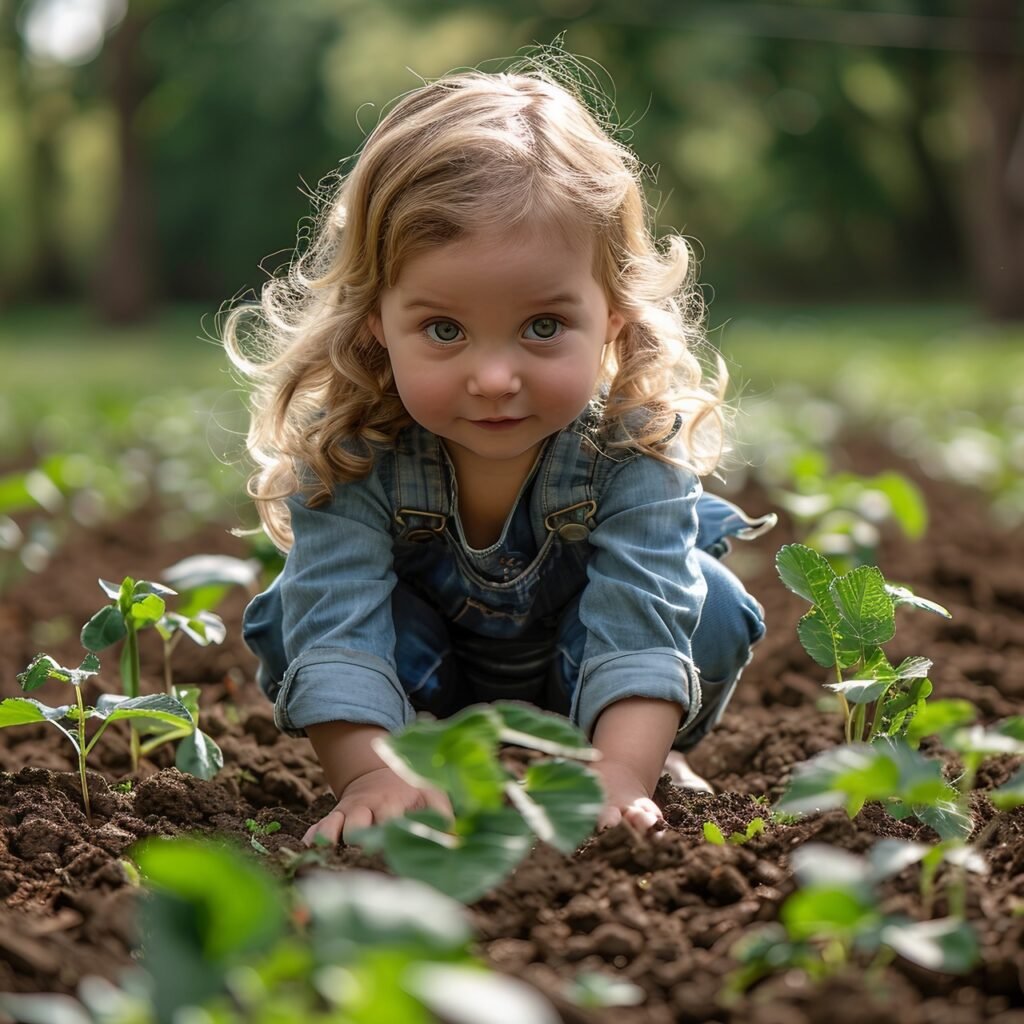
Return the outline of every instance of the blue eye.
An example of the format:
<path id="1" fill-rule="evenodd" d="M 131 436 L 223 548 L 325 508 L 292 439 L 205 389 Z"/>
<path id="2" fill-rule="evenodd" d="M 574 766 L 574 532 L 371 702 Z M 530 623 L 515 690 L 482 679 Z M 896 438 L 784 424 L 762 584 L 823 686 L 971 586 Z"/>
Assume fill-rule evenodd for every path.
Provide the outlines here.
<path id="1" fill-rule="evenodd" d="M 528 329 L 533 331 L 533 340 L 551 340 L 559 335 L 562 324 L 556 319 L 549 317 L 543 317 L 532 320 Z"/>
<path id="2" fill-rule="evenodd" d="M 426 326 L 426 331 L 429 338 L 434 341 L 443 344 L 448 344 L 457 340 L 461 332 L 459 328 L 454 322 L 442 320 L 434 322 Z M 437 333 L 431 333 L 432 329 Z"/>

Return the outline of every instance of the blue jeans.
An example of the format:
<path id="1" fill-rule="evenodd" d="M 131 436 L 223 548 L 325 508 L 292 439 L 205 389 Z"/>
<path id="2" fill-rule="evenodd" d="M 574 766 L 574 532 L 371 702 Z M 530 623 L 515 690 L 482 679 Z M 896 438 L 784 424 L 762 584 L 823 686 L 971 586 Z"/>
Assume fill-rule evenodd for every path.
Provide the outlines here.
<path id="1" fill-rule="evenodd" d="M 404 583 L 399 583 L 391 597 L 396 633 L 397 675 L 414 708 L 444 718 L 471 704 L 507 699 L 527 701 L 544 709 L 568 715 L 582 663 L 586 632 L 578 616 L 579 595 L 568 604 L 554 628 L 537 627 L 529 636 L 508 640 L 480 637 L 447 623 L 435 608 Z M 720 719 L 756 643 L 765 635 L 762 606 L 746 592 L 739 580 L 711 554 L 700 550 L 697 555 L 708 589 L 698 626 L 692 637 L 693 660 L 698 669 L 702 698 L 701 709 L 672 745 L 685 752 L 695 746 Z"/>

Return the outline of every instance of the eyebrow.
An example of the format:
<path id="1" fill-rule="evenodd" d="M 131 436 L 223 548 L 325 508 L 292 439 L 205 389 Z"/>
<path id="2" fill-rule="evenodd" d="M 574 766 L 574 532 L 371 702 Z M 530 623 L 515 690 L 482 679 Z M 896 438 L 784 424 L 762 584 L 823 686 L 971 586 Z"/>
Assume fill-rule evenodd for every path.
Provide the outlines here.
<path id="1" fill-rule="evenodd" d="M 554 306 L 582 306 L 582 299 L 576 293 L 560 293 L 533 300 L 523 304 L 535 308 L 540 308 Z M 409 310 L 420 308 L 444 311 L 455 308 L 455 304 L 450 304 L 437 300 L 425 298 L 415 298 L 403 303 L 402 309 Z"/>

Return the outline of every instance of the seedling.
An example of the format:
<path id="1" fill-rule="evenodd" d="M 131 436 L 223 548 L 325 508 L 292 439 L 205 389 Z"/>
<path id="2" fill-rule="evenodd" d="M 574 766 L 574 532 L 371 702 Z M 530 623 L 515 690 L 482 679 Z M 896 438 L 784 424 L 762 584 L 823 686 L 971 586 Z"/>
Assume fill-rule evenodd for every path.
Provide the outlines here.
<path id="1" fill-rule="evenodd" d="M 933 687 L 926 676 L 933 662 L 923 657 L 909 657 L 894 668 L 880 648 L 895 635 L 895 608 L 904 605 L 950 617 L 949 611 L 937 604 L 915 596 L 909 589 L 887 583 L 877 566 L 861 566 L 839 577 L 824 556 L 801 544 L 784 545 L 775 559 L 779 575 L 786 587 L 813 605 L 798 623 L 798 635 L 805 650 L 821 666 L 835 669 L 836 682 L 826 685 L 838 695 L 844 712 L 846 742 L 868 741 L 878 736 L 900 736 L 923 706 Z M 852 677 L 844 680 L 843 671 L 852 670 Z"/>
<path id="2" fill-rule="evenodd" d="M 706 841 L 714 845 L 722 846 L 728 843 L 734 845 L 742 845 L 748 842 L 755 836 L 764 832 L 766 827 L 765 820 L 761 817 L 755 817 L 748 824 L 744 832 L 733 831 L 726 840 L 721 828 L 715 823 L 710 821 L 703 823 L 703 834 Z"/>
<path id="3" fill-rule="evenodd" d="M 253 849 L 263 855 L 269 855 L 270 851 L 256 838 L 272 835 L 281 829 L 281 822 L 273 821 L 263 824 L 251 818 L 246 820 L 245 824 L 251 834 L 250 843 Z"/>
<path id="4" fill-rule="evenodd" d="M 729 951 L 741 964 L 726 986 L 723 1001 L 728 1005 L 755 982 L 779 970 L 798 967 L 816 979 L 824 978 L 851 961 L 855 954 L 873 956 L 878 964 L 895 954 L 928 969 L 950 973 L 966 973 L 978 960 L 978 943 L 968 923 L 952 918 L 917 922 L 898 915 L 883 914 L 876 904 L 875 884 L 906 866 L 906 860 L 888 849 L 868 860 L 821 843 L 807 843 L 793 852 L 790 860 L 800 887 L 780 907 L 780 921 L 748 933 Z"/>
<path id="5" fill-rule="evenodd" d="M 598 777 L 573 760 L 595 760 L 600 754 L 588 747 L 581 732 L 562 718 L 516 703 L 500 702 L 468 708 L 443 722 L 420 721 L 374 746 L 387 765 L 413 786 L 438 788 L 447 793 L 455 814 L 451 821 L 433 809 L 417 811 L 360 832 L 354 840 L 371 852 L 380 851 L 396 872 L 428 883 L 448 895 L 472 903 L 511 872 L 529 850 L 535 836 L 569 855 L 592 832 L 604 801 Z M 502 742 L 532 748 L 553 756 L 553 760 L 531 764 L 520 782 L 499 763 L 498 750 Z"/>
<path id="6" fill-rule="evenodd" d="M 307 1024 L 406 1022 L 420 1024 L 439 1019 L 487 1024 L 557 1024 L 559 1017 L 540 994 L 522 982 L 488 970 L 469 953 L 473 935 L 464 908 L 421 883 L 358 870 L 311 873 L 288 891 L 252 857 L 228 846 L 191 838 L 145 840 L 131 849 L 146 888 L 140 904 L 141 970 L 125 980 L 124 989 L 90 978 L 79 990 L 81 1002 L 59 995 L 0 995 L 0 1009 L 23 1021 L 65 1021 L 69 1024 L 155 1024 L 166 1021 L 216 1021 L 221 1024 L 299 1020 Z"/>
<path id="7" fill-rule="evenodd" d="M 0 701 L 0 727 L 50 721 L 68 738 L 76 750 L 84 809 L 91 823 L 91 809 L 86 772 L 87 757 L 111 722 L 121 720 L 132 722 L 142 719 L 153 720 L 180 728 L 192 727 L 191 717 L 187 709 L 177 700 L 164 694 L 130 698 L 119 695 L 101 694 L 94 707 L 85 706 L 80 686 L 99 671 L 100 663 L 94 654 L 88 654 L 77 669 L 64 668 L 48 655 L 39 654 L 17 678 L 23 691 L 30 692 L 37 689 L 50 679 L 55 679 L 73 686 L 76 704 L 51 707 L 31 698 L 13 697 Z M 86 740 L 85 723 L 90 718 L 100 719 L 102 723 L 90 739 Z"/>
<path id="8" fill-rule="evenodd" d="M 221 643 L 224 637 L 223 623 L 217 616 L 207 612 L 180 613 L 167 611 L 166 598 L 176 596 L 176 591 L 157 583 L 126 578 L 119 585 L 100 579 L 99 584 L 112 603 L 100 609 L 82 629 L 81 642 L 86 649 L 97 653 L 123 640 L 120 669 L 124 693 L 133 699 L 140 694 L 140 667 L 138 632 L 148 627 L 155 627 L 164 642 L 165 664 L 165 685 L 168 695 L 187 706 L 195 724 L 199 723 L 198 688 L 175 688 L 171 682 L 169 663 L 170 653 L 183 634 L 204 646 L 212 642 Z M 130 753 L 133 772 L 138 770 L 139 757 L 150 754 L 161 745 L 180 740 L 176 758 L 177 768 L 203 778 L 211 778 L 223 764 L 223 757 L 215 742 L 195 726 L 187 730 L 156 722 L 139 731 L 133 724 L 130 739 Z M 142 742 L 142 734 L 150 736 L 146 742 Z"/>

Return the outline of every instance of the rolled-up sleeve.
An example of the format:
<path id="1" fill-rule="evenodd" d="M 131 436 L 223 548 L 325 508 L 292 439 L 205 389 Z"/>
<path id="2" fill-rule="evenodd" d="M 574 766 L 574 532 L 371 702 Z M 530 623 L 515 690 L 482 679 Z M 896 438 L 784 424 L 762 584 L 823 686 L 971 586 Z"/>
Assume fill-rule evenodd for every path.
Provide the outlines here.
<path id="1" fill-rule="evenodd" d="M 393 569 L 389 510 L 383 491 L 372 473 L 369 478 L 338 486 L 330 504 L 311 509 L 299 495 L 288 499 L 294 542 L 281 575 L 275 584 L 280 625 L 279 641 L 287 667 L 273 696 L 277 726 L 293 735 L 301 734 L 307 726 L 332 720 L 379 725 L 394 732 L 416 717 L 395 673 L 395 637 L 390 598 L 396 581 Z M 259 652 L 260 638 L 247 636 L 247 642 Z M 269 620 L 267 630 L 276 628 Z"/>
<path id="2" fill-rule="evenodd" d="M 579 604 L 579 618 L 588 633 L 570 717 L 590 736 L 601 712 L 610 704 L 625 697 L 640 696 L 677 702 L 681 709 L 680 729 L 684 729 L 700 710 L 700 682 L 691 656 L 691 641 L 708 590 L 694 551 L 698 527 L 696 504 L 702 490 L 698 478 L 687 470 L 646 457 L 637 457 L 615 465 L 601 495 L 590 540 L 593 551 L 588 566 L 588 580 Z"/>

